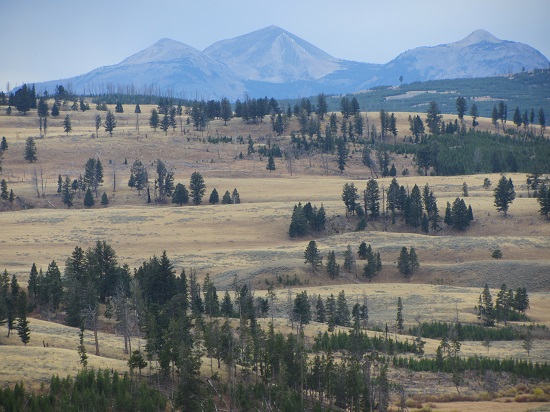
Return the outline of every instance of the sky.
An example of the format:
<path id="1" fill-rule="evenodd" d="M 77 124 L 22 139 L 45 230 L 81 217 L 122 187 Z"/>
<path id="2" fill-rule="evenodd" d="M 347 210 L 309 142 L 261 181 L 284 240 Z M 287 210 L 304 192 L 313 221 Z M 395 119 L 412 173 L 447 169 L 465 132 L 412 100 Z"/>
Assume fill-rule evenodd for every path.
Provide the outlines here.
<path id="1" fill-rule="evenodd" d="M 298 36 L 337 58 L 373 63 L 386 63 L 408 49 L 458 41 L 477 29 L 485 29 L 498 38 L 526 43 L 550 58 L 550 0 L 462 0 L 458 1 L 438 0 L 330 0 L 274 0 L 270 1 L 256 0 L 163 0 L 159 1 L 143 0 L 0 0 L 0 91 L 22 84 L 61 79 L 86 73 L 98 67 L 116 64 L 125 58 L 146 48 L 162 38 L 170 38 L 202 50 L 216 41 L 232 38 L 271 25 L 276 25 Z"/>

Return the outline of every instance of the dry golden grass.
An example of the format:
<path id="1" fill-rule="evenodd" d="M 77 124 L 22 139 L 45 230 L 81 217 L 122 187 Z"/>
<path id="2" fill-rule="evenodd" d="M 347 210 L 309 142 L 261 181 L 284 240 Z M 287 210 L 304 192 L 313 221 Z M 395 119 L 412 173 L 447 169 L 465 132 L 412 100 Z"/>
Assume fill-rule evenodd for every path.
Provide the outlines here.
<path id="1" fill-rule="evenodd" d="M 271 173 L 257 154 L 239 161 L 239 153 L 246 155 L 248 133 L 262 144 L 270 141 L 284 147 L 290 138 L 273 136 L 268 119 L 256 125 L 244 125 L 234 118 L 226 127 L 219 121 L 211 122 L 206 132 L 185 131 L 153 132 L 146 123 L 152 106 L 142 106 L 139 134 L 135 129 L 133 106 L 125 105 L 112 138 L 100 128 L 100 139 L 92 139 L 95 110 L 84 112 L 62 112 L 58 119 L 50 118 L 47 138 L 39 138 L 37 114 L 6 116 L 0 108 L 0 134 L 8 139 L 9 149 L 4 155 L 3 178 L 30 209 L 0 212 L 0 267 L 26 281 L 33 261 L 44 270 L 53 259 L 62 267 L 75 246 L 90 247 L 98 240 L 105 240 L 115 248 L 120 262 L 136 267 L 151 256 L 166 250 L 177 270 L 194 267 L 202 278 L 208 271 L 219 289 L 228 288 L 235 281 L 252 283 L 258 290 L 256 296 L 265 296 L 266 281 L 276 282 L 277 276 L 298 276 L 304 285 L 291 287 L 293 295 L 307 288 L 309 296 L 320 294 L 324 297 L 344 289 L 350 304 L 367 295 L 372 323 L 394 322 L 397 296 L 404 298 L 404 313 L 407 326 L 419 321 L 459 319 L 464 322 L 475 321 L 474 305 L 485 282 L 495 289 L 505 282 L 510 287 L 527 286 L 531 300 L 529 315 L 535 322 L 550 326 L 550 224 L 537 214 L 538 203 L 528 198 L 524 174 L 512 174 L 518 195 L 506 219 L 494 209 L 492 191 L 481 187 L 486 176 L 496 183 L 500 175 L 445 177 L 417 177 L 411 158 L 395 157 L 399 183 L 409 187 L 429 183 L 437 196 L 441 216 L 447 203 L 462 195 L 462 182 L 467 182 L 476 221 L 464 234 L 445 228 L 436 234 L 425 235 L 400 225 L 384 227 L 381 222 L 370 223 L 365 232 L 352 232 L 357 221 L 345 219 L 341 193 L 342 184 L 353 181 L 361 191 L 372 173 L 361 164 L 360 153 L 352 153 L 343 175 L 332 158 L 326 171 L 319 156 L 303 157 L 294 163 L 292 177 L 283 160 L 276 159 L 277 169 Z M 329 219 L 327 232 L 316 239 L 322 253 L 335 249 L 339 262 L 348 243 L 355 251 L 362 240 L 380 251 L 384 268 L 372 284 L 345 272 L 339 279 L 331 282 L 323 271 L 313 276 L 303 261 L 303 252 L 310 238 L 290 240 L 287 233 L 293 205 L 300 201 L 325 206 Z M 75 373 L 79 368 L 77 351 L 78 337 L 75 329 L 33 319 L 30 347 L 23 348 L 16 336 L 1 339 L 0 362 L 14 372 L 0 377 L 1 382 L 20 380 L 48 380 L 53 373 Z M 161 159 L 175 172 L 176 182 L 187 184 L 192 171 L 202 172 L 207 186 L 205 201 L 213 187 L 222 195 L 227 190 L 239 189 L 241 205 L 163 206 L 146 205 L 145 198 L 127 187 L 130 166 L 137 157 L 148 165 L 152 179 L 155 159 Z M 79 177 L 89 157 L 99 157 L 104 165 L 105 181 L 101 191 L 108 193 L 111 206 L 82 209 L 82 198 L 75 198 L 76 209 L 66 210 L 56 194 L 58 174 Z M 126 370 L 121 338 L 103 333 L 100 338 L 101 359 L 91 356 L 90 365 Z M 395 264 L 401 246 L 415 246 L 422 266 L 409 282 L 403 283 Z M 518 343 L 495 342 L 489 352 L 489 356 L 526 358 Z M 276 327 L 286 333 L 292 329 L 284 317 L 289 290 L 279 289 Z M 35 136 L 39 162 L 30 165 L 22 157 L 27 136 Z M 201 141 L 209 136 L 244 136 L 245 144 L 208 144 Z M 550 360 L 549 341 L 535 341 L 532 360 Z M 33 179 L 34 169 L 42 173 L 46 198 L 37 197 Z M 467 343 L 462 346 L 463 355 L 488 354 L 480 344 Z M 408 133 L 408 112 L 396 114 L 402 135 Z M 309 340 L 327 326 L 313 323 L 305 328 Z M 70 113 L 73 130 L 67 138 L 62 130 L 63 117 Z M 505 257 L 498 261 L 490 257 L 492 249 L 501 248 Z M 433 354 L 439 342 L 428 340 L 425 352 Z M 481 128 L 491 129 L 490 119 L 480 119 Z M 91 336 L 86 337 L 88 353 L 94 352 Z M 368 113 L 369 121 L 378 123 L 378 113 Z M 459 406 L 458 410 L 481 410 L 476 402 L 475 407 Z M 408 168 L 412 176 L 400 177 L 402 169 Z M 379 179 L 379 184 L 387 187 L 391 179 Z M 116 171 L 116 191 L 113 191 L 113 175 Z M 49 348 L 42 348 L 42 341 L 49 342 Z M 359 274 L 363 264 L 358 260 Z"/>

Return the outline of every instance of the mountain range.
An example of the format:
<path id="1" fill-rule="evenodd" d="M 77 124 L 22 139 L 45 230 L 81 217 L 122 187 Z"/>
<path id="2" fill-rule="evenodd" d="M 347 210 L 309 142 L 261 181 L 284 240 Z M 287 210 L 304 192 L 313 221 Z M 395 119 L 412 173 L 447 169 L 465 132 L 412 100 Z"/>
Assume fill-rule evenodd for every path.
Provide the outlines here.
<path id="1" fill-rule="evenodd" d="M 329 94 L 351 93 L 382 85 L 398 85 L 401 77 L 405 83 L 441 79 L 486 77 L 549 67 L 550 62 L 542 53 L 526 44 L 499 39 L 484 30 L 476 30 L 461 41 L 430 47 L 420 47 L 404 52 L 386 64 L 374 64 L 344 60 L 332 56 L 312 44 L 277 26 L 271 26 L 231 39 L 218 41 L 202 51 L 174 40 L 164 39 L 114 65 L 101 67 L 79 76 L 35 84 L 37 89 L 52 91 L 59 83 L 78 94 L 99 94 L 122 89 L 145 93 L 169 94 L 186 99 L 217 99 L 224 97 L 235 100 L 247 94 L 252 97 L 271 96 L 278 98 L 293 98 L 313 95 L 322 92 Z"/>

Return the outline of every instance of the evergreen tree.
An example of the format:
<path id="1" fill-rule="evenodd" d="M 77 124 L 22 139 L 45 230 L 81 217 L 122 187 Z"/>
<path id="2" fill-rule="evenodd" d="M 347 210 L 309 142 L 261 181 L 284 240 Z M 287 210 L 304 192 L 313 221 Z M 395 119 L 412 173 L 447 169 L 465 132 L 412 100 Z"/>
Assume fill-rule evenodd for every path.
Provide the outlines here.
<path id="1" fill-rule="evenodd" d="M 98 114 L 97 113 L 94 119 L 95 120 L 96 138 L 99 138 L 99 134 L 98 133 L 101 126 L 101 116 Z"/>
<path id="2" fill-rule="evenodd" d="M 540 188 L 538 193 L 537 200 L 540 206 L 539 213 L 549 219 L 550 215 L 550 189 L 547 184 L 542 184 Z"/>
<path id="3" fill-rule="evenodd" d="M 325 306 L 323 301 L 320 295 L 319 294 L 317 299 L 316 306 L 316 316 L 315 321 L 317 322 L 324 323 L 326 320 L 326 315 Z"/>
<path id="4" fill-rule="evenodd" d="M 233 316 L 233 305 L 231 299 L 231 297 L 228 291 L 226 291 L 222 300 L 221 304 L 220 309 L 222 316 L 229 317 Z"/>
<path id="5" fill-rule="evenodd" d="M 344 291 L 342 290 L 338 295 L 336 302 L 335 315 L 335 324 L 341 326 L 351 326 L 350 319 L 350 315 L 349 306 L 348 306 Z"/>
<path id="6" fill-rule="evenodd" d="M 359 246 L 358 251 L 358 253 L 359 259 L 364 260 L 367 258 L 368 248 L 366 242 L 363 241 Z"/>
<path id="7" fill-rule="evenodd" d="M 6 180 L 4 179 L 2 179 L 0 183 L 0 198 L 4 200 L 8 200 L 9 198 L 9 194 Z"/>
<path id="8" fill-rule="evenodd" d="M 471 219 L 470 218 L 469 211 L 463 199 L 456 198 L 452 206 L 452 223 L 453 227 L 459 230 L 463 230 L 469 227 Z"/>
<path id="9" fill-rule="evenodd" d="M 539 110 L 538 115 L 538 119 L 541 130 L 541 135 L 544 135 L 546 124 L 545 116 L 543 108 L 541 107 Z"/>
<path id="10" fill-rule="evenodd" d="M 27 318 L 27 295 L 23 290 L 19 290 L 17 297 L 17 310 L 18 312 L 16 329 L 19 337 L 25 346 L 29 343 L 31 331 L 30 332 L 29 322 Z"/>
<path id="11" fill-rule="evenodd" d="M 232 203 L 231 196 L 228 190 L 224 194 L 224 196 L 222 198 L 222 204 L 230 204 Z"/>
<path id="12" fill-rule="evenodd" d="M 369 179 L 367 183 L 366 188 L 364 194 L 364 202 L 365 212 L 369 211 L 372 220 L 378 217 L 380 213 L 380 199 L 378 183 L 375 179 Z"/>
<path id="13" fill-rule="evenodd" d="M 73 131 L 72 130 L 72 126 L 71 121 L 69 114 L 67 114 L 64 119 L 63 124 L 64 132 L 66 132 L 68 137 L 69 132 Z"/>
<path id="14" fill-rule="evenodd" d="M 292 313 L 293 315 L 293 320 L 299 322 L 301 326 L 305 324 L 309 324 L 311 319 L 311 310 L 309 301 L 308 296 L 306 291 L 297 294 L 295 299 Z"/>
<path id="15" fill-rule="evenodd" d="M 357 202 L 358 197 L 357 190 L 353 183 L 349 184 L 345 183 L 342 190 L 342 199 L 346 207 L 346 217 L 349 217 L 350 214 L 354 214 L 357 208 Z"/>
<path id="16" fill-rule="evenodd" d="M 410 259 L 409 254 L 406 247 L 402 247 L 400 254 L 398 258 L 398 266 L 399 272 L 405 276 L 405 277 L 409 277 L 411 274 L 411 270 Z"/>
<path id="17" fill-rule="evenodd" d="M 474 103 L 473 103 L 470 109 L 470 115 L 472 118 L 472 126 L 473 128 L 477 127 L 479 123 L 478 124 L 477 118 L 479 117 L 479 113 L 477 105 Z"/>
<path id="18" fill-rule="evenodd" d="M 26 139 L 26 143 L 24 155 L 24 159 L 30 162 L 31 163 L 35 162 L 37 159 L 37 150 L 34 139 L 33 137 L 29 137 Z"/>
<path id="19" fill-rule="evenodd" d="M 240 196 L 236 188 L 234 188 L 234 189 L 231 196 L 231 202 L 234 204 L 240 204 Z"/>
<path id="20" fill-rule="evenodd" d="M 396 329 L 399 334 L 403 333 L 404 326 L 403 313 L 403 306 L 401 297 L 398 297 L 397 308 L 396 325 Z"/>
<path id="21" fill-rule="evenodd" d="M 456 100 L 456 106 L 458 118 L 462 123 L 464 115 L 466 113 L 467 107 L 466 99 L 463 97 L 458 97 Z"/>
<path id="22" fill-rule="evenodd" d="M 451 205 L 448 201 L 447 204 L 445 212 L 444 223 L 448 225 L 452 225 L 454 224 L 453 219 L 453 217 Z"/>
<path id="23" fill-rule="evenodd" d="M 116 102 L 115 111 L 117 113 L 122 113 L 124 112 L 123 107 L 121 103 L 121 102 L 116 101 L 118 102 Z"/>
<path id="24" fill-rule="evenodd" d="M 292 238 L 302 236 L 307 234 L 309 227 L 307 218 L 302 207 L 301 203 L 297 203 L 299 204 L 294 206 L 294 207 L 288 234 Z"/>
<path id="25" fill-rule="evenodd" d="M 266 169 L 270 171 L 270 172 L 276 170 L 276 168 L 273 156 L 271 153 L 268 158 L 268 162 L 266 168 Z"/>
<path id="26" fill-rule="evenodd" d="M 1 140 L 0 147 L 0 152 L 2 152 L 8 150 L 8 144 L 5 136 L 3 136 Z"/>
<path id="27" fill-rule="evenodd" d="M 345 252 L 344 253 L 344 268 L 349 274 L 354 269 L 355 265 L 355 259 L 354 254 L 352 250 L 351 245 L 348 244 Z"/>
<path id="28" fill-rule="evenodd" d="M 70 179 L 67 175 L 66 177 L 63 185 L 62 192 L 62 202 L 69 207 L 69 208 L 73 206 L 73 203 L 74 193 L 71 189 L 71 183 Z"/>
<path id="29" fill-rule="evenodd" d="M 136 159 L 133 164 L 130 170 L 130 179 L 128 183 L 129 187 L 135 187 L 139 195 L 143 189 L 148 186 L 148 174 L 146 168 L 140 160 Z"/>
<path id="30" fill-rule="evenodd" d="M 116 126 L 117 121 L 113 113 L 109 110 L 108 110 L 106 115 L 104 128 L 105 127 L 105 132 L 109 132 L 110 136 L 112 136 L 113 131 Z"/>
<path id="31" fill-rule="evenodd" d="M 499 181 L 494 191 L 494 204 L 499 212 L 504 210 L 504 216 L 506 217 L 509 206 L 515 198 L 515 192 L 513 183 L 511 178 L 508 179 L 503 175 Z"/>
<path id="32" fill-rule="evenodd" d="M 39 289 L 38 280 L 38 271 L 35 263 L 33 263 L 33 264 L 30 271 L 27 291 L 28 289 L 28 294 L 32 302 L 35 303 L 38 296 L 38 287 Z"/>
<path id="33" fill-rule="evenodd" d="M 436 135 L 440 134 L 440 129 L 442 116 L 440 111 L 435 101 L 430 101 L 427 113 L 427 117 L 426 122 L 431 134 Z"/>
<path id="34" fill-rule="evenodd" d="M 94 202 L 94 197 L 90 188 L 88 188 L 85 194 L 84 201 L 84 206 L 88 208 L 94 206 L 95 200 Z"/>
<path id="35" fill-rule="evenodd" d="M 419 260 L 415 250 L 412 246 L 410 249 L 409 255 L 409 259 L 410 273 L 411 275 L 415 273 L 418 269 L 420 266 Z"/>
<path id="36" fill-rule="evenodd" d="M 193 201 L 194 205 L 199 205 L 201 202 L 205 192 L 206 188 L 202 175 L 198 172 L 193 172 L 190 179 L 190 195 Z"/>
<path id="37" fill-rule="evenodd" d="M 214 188 L 211 193 L 209 199 L 209 204 L 218 204 L 219 202 L 219 196 L 217 190 Z"/>
<path id="38" fill-rule="evenodd" d="M 59 105 L 56 103 L 54 103 L 51 110 L 51 114 L 54 118 L 55 117 L 59 116 L 60 112 Z"/>
<path id="39" fill-rule="evenodd" d="M 156 109 L 152 109 L 151 115 L 149 121 L 149 123 L 150 127 L 154 129 L 155 132 L 156 130 L 159 125 L 159 115 L 157 110 Z"/>
<path id="40" fill-rule="evenodd" d="M 109 199 L 106 193 L 105 192 L 102 194 L 101 201 L 101 205 L 105 207 L 109 205 Z"/>
<path id="41" fill-rule="evenodd" d="M 483 322 L 484 326 L 494 326 L 495 320 L 495 316 L 493 303 L 492 298 L 488 285 L 486 284 L 482 293 L 479 298 L 478 311 L 478 318 Z"/>
<path id="42" fill-rule="evenodd" d="M 220 111 L 221 118 L 224 122 L 224 127 L 227 123 L 227 121 L 229 121 L 233 115 L 231 105 L 228 99 L 224 97 L 221 101 L 221 113 Z"/>
<path id="43" fill-rule="evenodd" d="M 312 273 L 316 273 L 316 268 L 322 266 L 322 256 L 318 250 L 316 242 L 313 240 L 309 242 L 304 254 L 305 263 L 311 263 Z"/>
<path id="44" fill-rule="evenodd" d="M 326 269 L 331 279 L 334 279 L 339 276 L 339 265 L 336 261 L 335 252 L 333 251 L 329 251 L 327 257 Z"/>
<path id="45" fill-rule="evenodd" d="M 342 137 L 337 140 L 337 156 L 338 168 L 342 174 L 345 169 L 346 163 L 347 163 L 348 153 L 348 149 L 345 141 Z"/>

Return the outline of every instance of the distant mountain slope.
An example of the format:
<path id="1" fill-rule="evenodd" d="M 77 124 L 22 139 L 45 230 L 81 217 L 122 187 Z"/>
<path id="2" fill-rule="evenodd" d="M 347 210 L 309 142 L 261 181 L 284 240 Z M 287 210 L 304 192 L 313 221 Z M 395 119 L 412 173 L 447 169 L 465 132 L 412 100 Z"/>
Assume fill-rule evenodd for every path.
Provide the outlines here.
<path id="1" fill-rule="evenodd" d="M 164 39 L 112 66 L 102 67 L 77 77 L 36 84 L 38 91 L 46 89 L 52 92 L 57 84 L 62 84 L 77 94 L 99 94 L 107 91 L 126 90 L 130 87 L 141 93 L 167 94 L 189 99 L 216 99 L 227 97 L 233 100 L 243 97 L 246 92 L 252 97 L 271 96 L 278 98 L 291 98 L 309 96 L 322 92 L 334 94 L 351 93 L 382 85 L 398 85 L 402 75 L 405 83 L 441 79 L 485 77 L 519 72 L 523 70 L 542 69 L 548 68 L 550 62 L 540 52 L 525 44 L 510 41 L 500 40 L 483 30 L 478 30 L 458 42 L 429 47 L 420 47 L 403 53 L 385 65 L 348 61 L 336 58 L 297 36 L 274 25 L 251 33 L 214 43 L 202 52 L 188 45 L 169 39 Z"/>
<path id="2" fill-rule="evenodd" d="M 206 48 L 203 52 L 210 57 L 226 64 L 236 73 L 248 80 L 278 83 L 318 79 L 341 68 L 341 60 L 333 57 L 315 46 L 291 33 L 273 25 L 232 39 L 219 41 Z"/>
<path id="3" fill-rule="evenodd" d="M 116 65 L 101 67 L 78 77 L 37 84 L 38 90 L 45 88 L 51 91 L 58 84 L 70 84 L 70 89 L 78 93 L 91 93 L 98 94 L 104 92 L 110 84 L 116 89 L 120 85 L 132 85 L 138 90 L 152 89 L 163 94 L 168 93 L 190 99 L 218 99 L 224 96 L 232 98 L 241 97 L 246 91 L 243 81 L 238 77 L 224 64 L 209 57 L 200 51 L 188 45 L 169 39 L 162 39 L 151 46 L 127 58 Z"/>
<path id="4" fill-rule="evenodd" d="M 374 85 L 396 85 L 400 76 L 407 82 L 447 79 L 487 77 L 521 72 L 523 69 L 528 70 L 548 68 L 549 60 L 537 50 L 525 44 L 511 41 L 500 40 L 484 30 L 476 30 L 465 38 L 457 42 L 430 47 L 419 47 L 401 54 L 381 68 L 378 76 L 364 83 L 363 87 Z"/>

